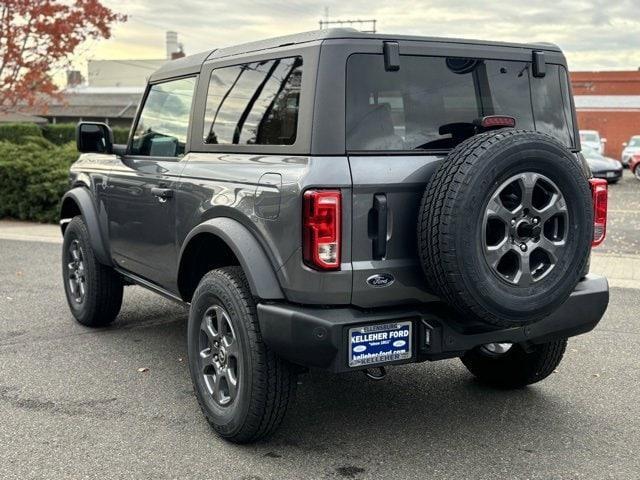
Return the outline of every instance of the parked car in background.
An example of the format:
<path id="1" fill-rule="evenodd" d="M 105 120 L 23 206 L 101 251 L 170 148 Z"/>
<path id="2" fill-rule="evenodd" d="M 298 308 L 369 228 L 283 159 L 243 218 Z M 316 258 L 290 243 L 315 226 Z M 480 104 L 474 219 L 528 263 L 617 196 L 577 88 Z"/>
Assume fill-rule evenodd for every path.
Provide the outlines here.
<path id="1" fill-rule="evenodd" d="M 581 145 L 588 147 L 594 150 L 598 153 L 602 155 L 604 152 L 604 145 L 606 142 L 606 138 L 601 138 L 599 132 L 594 130 L 579 130 L 580 136 Z"/>
<path id="2" fill-rule="evenodd" d="M 594 149 L 582 144 L 582 152 L 588 163 L 594 177 L 599 178 L 606 179 L 608 183 L 617 183 L 622 176 L 623 169 L 622 165 L 619 161 L 604 156 Z"/>
<path id="3" fill-rule="evenodd" d="M 628 164 L 634 155 L 640 154 L 640 135 L 635 135 L 630 138 L 629 142 L 623 143 L 624 148 L 622 153 L 621 160 L 622 164 L 626 167 L 631 165 Z"/>
<path id="4" fill-rule="evenodd" d="M 628 166 L 630 170 L 639 181 L 640 179 L 640 152 L 639 152 L 635 154 L 631 156 L 631 157 L 628 161 Z"/>

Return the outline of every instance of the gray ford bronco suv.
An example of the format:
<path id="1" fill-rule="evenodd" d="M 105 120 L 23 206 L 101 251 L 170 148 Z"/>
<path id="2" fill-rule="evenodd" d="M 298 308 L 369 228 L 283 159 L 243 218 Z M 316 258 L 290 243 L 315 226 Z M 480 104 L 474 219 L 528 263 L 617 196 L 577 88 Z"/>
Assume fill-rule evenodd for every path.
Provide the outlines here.
<path id="1" fill-rule="evenodd" d="M 140 285 L 189 307 L 188 358 L 196 396 L 208 421 L 222 437 L 238 443 L 258 440 L 278 427 L 293 396 L 296 374 L 310 367 L 339 373 L 359 370 L 380 379 L 389 365 L 459 357 L 470 372 L 483 382 L 503 387 L 521 387 L 547 378 L 561 360 L 569 337 L 591 331 L 601 319 L 609 302 L 607 279 L 589 273 L 590 250 L 605 238 L 607 190 L 605 181 L 593 179 L 582 156 L 565 57 L 556 46 L 365 34 L 343 29 L 311 32 L 211 51 L 167 63 L 151 76 L 126 145 L 114 145 L 108 125 L 86 122 L 78 124 L 77 143 L 81 156 L 70 169 L 71 190 L 63 197 L 61 211 L 63 280 L 70 309 L 80 324 L 102 327 L 117 319 L 126 285 Z"/>

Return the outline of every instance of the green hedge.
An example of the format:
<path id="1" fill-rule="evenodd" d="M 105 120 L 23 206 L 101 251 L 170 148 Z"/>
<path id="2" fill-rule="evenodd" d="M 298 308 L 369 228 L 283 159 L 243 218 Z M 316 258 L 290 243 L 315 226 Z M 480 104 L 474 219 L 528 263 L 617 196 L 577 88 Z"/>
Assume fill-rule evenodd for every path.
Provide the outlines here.
<path id="1" fill-rule="evenodd" d="M 68 188 L 68 177 L 69 167 L 78 157 L 75 142 L 76 124 L 52 124 L 41 127 L 34 124 L 0 124 L 0 218 L 5 217 L 44 222 L 57 222 L 59 211 L 59 201 Z M 126 144 L 129 132 L 129 128 L 114 127 L 114 143 Z"/>
<path id="2" fill-rule="evenodd" d="M 69 167 L 78 157 L 75 144 L 71 143 L 64 146 L 44 146 L 31 142 L 20 144 L 0 141 L 0 217 L 6 217 L 43 222 L 54 222 L 58 220 L 60 199 L 69 187 L 68 183 Z"/>
<path id="3" fill-rule="evenodd" d="M 62 145 L 71 142 L 75 142 L 76 124 L 48 124 L 42 128 L 42 133 L 44 138 L 57 145 Z"/>
<path id="4" fill-rule="evenodd" d="M 27 137 L 42 137 L 42 132 L 39 126 L 35 124 L 23 123 L 8 123 L 4 124 L 0 124 L 0 141 L 5 141 L 17 144 L 24 144 Z"/>
<path id="5" fill-rule="evenodd" d="M 75 142 L 76 124 L 65 123 L 67 124 L 50 124 L 43 127 L 42 133 L 45 138 L 57 145 L 63 145 L 69 142 Z M 126 144 L 128 140 L 129 129 L 124 127 L 112 127 L 114 138 L 114 143 L 119 144 Z"/>
<path id="6" fill-rule="evenodd" d="M 121 127 L 113 127 L 114 141 L 115 144 L 127 144 L 129 135 L 129 128 Z"/>

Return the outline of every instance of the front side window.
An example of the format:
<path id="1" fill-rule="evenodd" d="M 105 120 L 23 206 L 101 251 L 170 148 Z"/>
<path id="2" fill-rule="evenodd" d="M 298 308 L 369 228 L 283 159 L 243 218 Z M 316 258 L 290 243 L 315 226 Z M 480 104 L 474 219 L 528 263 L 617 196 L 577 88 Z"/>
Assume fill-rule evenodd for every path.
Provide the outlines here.
<path id="1" fill-rule="evenodd" d="M 154 85 L 150 88 L 134 133 L 130 153 L 134 155 L 163 157 L 177 157 L 184 154 L 188 129 L 192 101 L 196 80 L 195 78 L 184 78 Z"/>
<path id="2" fill-rule="evenodd" d="M 203 137 L 205 143 L 216 144 L 292 145 L 296 139 L 302 69 L 302 58 L 294 57 L 256 62 L 212 70 L 207 98 Z"/>
<path id="3" fill-rule="evenodd" d="M 554 135 L 567 145 L 571 144 L 562 85 L 557 67 L 551 65 L 545 79 L 538 79 L 530 75 L 530 63 L 526 62 L 450 57 L 402 56 L 400 71 L 385 71 L 383 55 L 374 54 L 356 54 L 349 58 L 347 67 L 346 138 L 348 150 L 378 150 L 397 151 L 431 149 L 450 149 L 475 133 L 475 124 L 480 118 L 490 115 L 503 115 L 515 117 L 517 128 L 543 131 Z"/>

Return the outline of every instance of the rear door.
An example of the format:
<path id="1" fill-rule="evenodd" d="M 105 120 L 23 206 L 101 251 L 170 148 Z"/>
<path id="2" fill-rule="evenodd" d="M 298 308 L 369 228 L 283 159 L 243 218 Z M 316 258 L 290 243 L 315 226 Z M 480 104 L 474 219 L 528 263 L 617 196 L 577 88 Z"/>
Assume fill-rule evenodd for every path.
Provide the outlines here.
<path id="1" fill-rule="evenodd" d="M 127 154 L 109 174 L 106 205 L 112 254 L 118 266 L 174 292 L 177 264 L 176 227 L 176 192 L 180 175 L 188 159 L 185 150 L 193 95 L 196 81 L 195 77 L 187 77 L 156 84 L 149 87 Z"/>
<path id="2" fill-rule="evenodd" d="M 449 57 L 430 53 L 430 55 L 401 55 L 400 71 L 387 71 L 382 54 L 352 54 L 347 62 L 346 99 L 346 142 L 353 183 L 352 259 L 353 263 L 353 303 L 364 307 L 423 301 L 435 298 L 427 292 L 418 258 L 417 229 L 421 200 L 430 178 L 449 150 L 474 134 L 473 122 L 487 115 L 508 115 L 516 118 L 517 128 L 542 131 L 554 135 L 569 147 L 573 147 L 573 126 L 567 88 L 564 98 L 558 65 L 549 65 L 546 78 L 533 78 L 530 74 L 530 61 L 515 59 L 511 52 L 510 60 Z"/>

